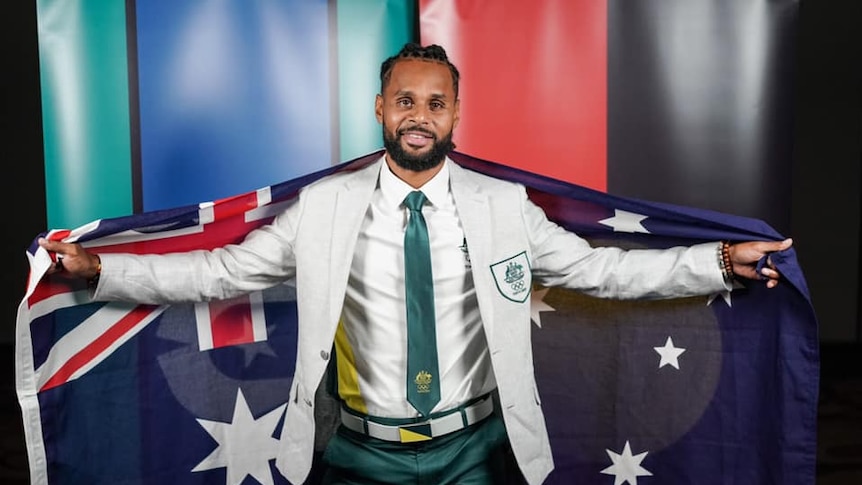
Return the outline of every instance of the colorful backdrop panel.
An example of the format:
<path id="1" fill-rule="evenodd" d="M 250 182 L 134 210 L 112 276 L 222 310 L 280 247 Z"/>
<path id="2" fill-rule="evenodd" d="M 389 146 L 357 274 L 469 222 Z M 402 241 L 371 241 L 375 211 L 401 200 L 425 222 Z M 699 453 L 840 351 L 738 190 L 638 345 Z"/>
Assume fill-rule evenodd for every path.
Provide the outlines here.
<path id="1" fill-rule="evenodd" d="M 417 13 L 414 1 L 400 0 L 395 1 L 379 0 L 339 0 L 337 9 L 338 85 L 338 136 L 340 151 L 340 160 L 347 161 L 366 154 L 383 147 L 381 128 L 374 115 L 375 95 L 380 92 L 379 74 L 381 61 L 398 51 L 406 42 L 415 40 L 414 26 Z"/>
<path id="2" fill-rule="evenodd" d="M 99 217 L 118 216 L 132 212 L 131 154 L 125 12 L 124 3 L 107 0 L 95 0 L 87 2 L 71 2 L 52 0 L 37 0 L 37 10 L 46 194 L 47 220 L 51 227 L 73 227 Z"/>
<path id="3" fill-rule="evenodd" d="M 331 123 L 329 22 L 327 0 L 300 0 L 277 2 L 180 2 L 166 1 L 137 1 L 137 39 L 143 210 L 147 211 L 231 196 L 327 167 L 335 160 L 331 148 L 334 135 Z"/>
<path id="4" fill-rule="evenodd" d="M 796 39 L 799 1 L 756 2 L 741 0 L 634 2 L 615 0 L 608 1 L 608 191 L 614 194 L 699 207 L 763 219 L 785 234 L 790 232 L 790 194 L 795 118 Z"/>
<path id="5" fill-rule="evenodd" d="M 588 0 L 525 2 L 513 1 L 472 1 L 420 0 L 420 31 L 423 44 L 436 43 L 445 47 L 461 73 L 461 120 L 454 140 L 459 150 L 472 155 L 600 190 L 606 189 L 606 41 L 606 2 Z"/>

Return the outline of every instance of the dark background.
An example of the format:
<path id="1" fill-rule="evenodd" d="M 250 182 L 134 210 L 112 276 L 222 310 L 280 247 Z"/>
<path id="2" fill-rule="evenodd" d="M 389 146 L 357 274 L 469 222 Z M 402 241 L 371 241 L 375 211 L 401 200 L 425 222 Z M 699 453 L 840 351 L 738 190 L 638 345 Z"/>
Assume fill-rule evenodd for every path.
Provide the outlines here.
<path id="1" fill-rule="evenodd" d="M 790 224 L 788 235 L 794 238 L 799 261 L 806 276 L 820 324 L 822 372 L 818 442 L 818 483 L 850 483 L 845 480 L 862 479 L 860 428 L 862 341 L 860 229 L 862 222 L 862 88 L 862 0 L 804 1 L 800 1 L 797 51 L 795 135 L 792 148 L 792 163 L 781 169 L 792 171 L 789 206 Z M 0 300 L 0 361 L 4 362 L 0 376 L 0 433 L 0 478 L 3 483 L 26 483 L 26 460 L 20 428 L 20 412 L 14 398 L 14 375 L 13 347 L 17 309 L 23 297 L 29 265 L 24 252 L 35 236 L 46 229 L 36 14 L 36 2 L 15 0 L 0 7 L 4 36 L 2 82 L 2 159 L 6 172 L 0 179 L 5 210 L 2 255 L 9 264 L 2 269 L 3 291 Z"/>

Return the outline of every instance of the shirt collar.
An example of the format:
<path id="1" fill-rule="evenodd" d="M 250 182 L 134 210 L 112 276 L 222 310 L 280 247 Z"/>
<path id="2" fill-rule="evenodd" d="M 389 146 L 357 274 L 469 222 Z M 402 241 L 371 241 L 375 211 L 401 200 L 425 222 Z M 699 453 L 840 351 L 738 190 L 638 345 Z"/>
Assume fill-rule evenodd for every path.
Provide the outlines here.
<path id="1" fill-rule="evenodd" d="M 447 156 L 442 163 L 442 169 L 436 174 L 421 187 L 419 189 L 415 189 L 400 179 L 392 173 L 384 159 L 382 165 L 379 180 L 379 185 L 384 199 L 390 207 L 399 207 L 402 203 L 407 194 L 415 190 L 421 190 L 428 200 L 430 204 L 441 208 L 448 198 L 449 184 L 449 160 Z"/>

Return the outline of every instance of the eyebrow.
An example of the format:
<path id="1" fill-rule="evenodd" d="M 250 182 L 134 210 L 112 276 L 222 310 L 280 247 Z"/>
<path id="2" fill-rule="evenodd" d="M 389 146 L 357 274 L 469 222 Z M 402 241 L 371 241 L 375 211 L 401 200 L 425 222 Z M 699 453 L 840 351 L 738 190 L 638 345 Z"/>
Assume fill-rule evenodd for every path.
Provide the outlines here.
<path id="1" fill-rule="evenodd" d="M 411 96 L 415 96 L 415 92 L 408 90 L 399 90 L 394 93 L 395 96 L 405 96 L 403 95 Z M 437 99 L 445 99 L 447 98 L 446 94 L 442 93 L 433 93 L 430 98 Z"/>
<path id="2" fill-rule="evenodd" d="M 445 94 L 441 93 L 434 93 L 430 95 L 430 101 L 441 101 L 447 103 L 449 102 L 449 98 Z M 415 94 L 413 91 L 405 90 L 395 91 L 393 97 L 397 98 L 406 96 L 411 98 L 415 98 Z"/>

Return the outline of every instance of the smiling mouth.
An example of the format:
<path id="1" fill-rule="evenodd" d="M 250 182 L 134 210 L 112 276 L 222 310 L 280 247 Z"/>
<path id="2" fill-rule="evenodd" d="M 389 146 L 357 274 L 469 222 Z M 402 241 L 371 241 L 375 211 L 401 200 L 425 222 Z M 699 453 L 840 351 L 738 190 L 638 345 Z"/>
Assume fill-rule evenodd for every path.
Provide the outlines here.
<path id="1" fill-rule="evenodd" d="M 404 130 L 399 132 L 399 136 L 409 147 L 419 148 L 427 146 L 433 142 L 435 138 L 433 134 L 420 130 Z"/>

